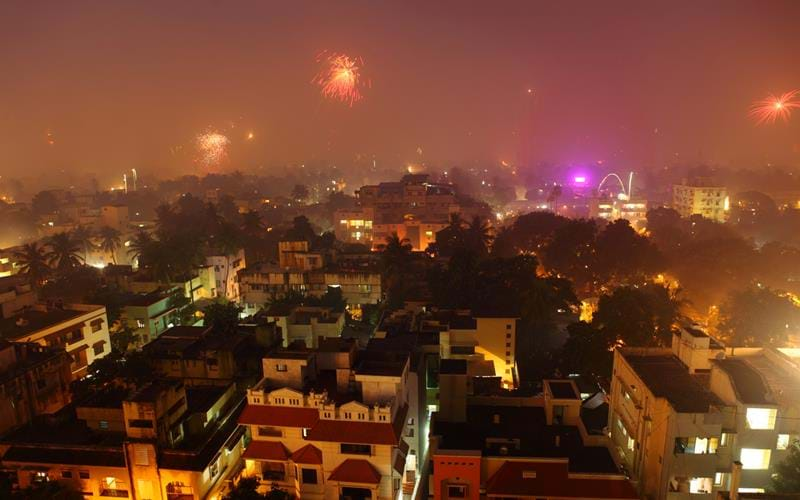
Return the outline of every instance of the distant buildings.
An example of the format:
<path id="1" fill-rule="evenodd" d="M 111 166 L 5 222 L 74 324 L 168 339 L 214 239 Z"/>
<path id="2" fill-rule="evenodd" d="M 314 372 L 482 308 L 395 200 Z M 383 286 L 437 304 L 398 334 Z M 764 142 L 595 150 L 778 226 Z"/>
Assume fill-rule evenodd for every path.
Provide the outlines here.
<path id="1" fill-rule="evenodd" d="M 415 250 L 425 250 L 430 243 L 434 242 L 436 233 L 448 225 L 451 214 L 459 213 L 464 220 L 470 221 L 474 215 L 486 220 L 490 219 L 490 211 L 486 204 L 464 199 L 458 196 L 453 185 L 430 182 L 427 175 L 406 175 L 398 182 L 386 182 L 375 185 L 362 186 L 356 193 L 358 206 L 354 209 L 337 210 L 334 215 L 335 235 L 341 241 L 362 243 L 376 247 L 385 243 L 386 238 L 395 233 L 402 239 L 407 239 Z"/>
<path id="2" fill-rule="evenodd" d="M 636 482 L 640 493 L 653 498 L 668 499 L 690 494 L 694 498 L 714 498 L 719 491 L 764 492 L 770 487 L 772 467 L 786 457 L 788 447 L 800 434 L 800 352 L 794 349 L 726 348 L 695 327 L 688 327 L 673 337 L 672 349 L 619 349 L 615 354 L 608 427 L 619 457 Z"/>
<path id="3" fill-rule="evenodd" d="M 318 347 L 319 339 L 339 338 L 344 328 L 345 322 L 345 311 L 336 311 L 329 307 L 307 307 L 303 306 L 289 307 L 278 305 L 273 305 L 264 310 L 261 314 L 267 321 L 274 322 L 280 330 L 283 341 L 283 347 L 287 347 L 291 344 L 298 342 L 307 347 L 312 348 Z"/>
<path id="4" fill-rule="evenodd" d="M 214 271 L 216 292 L 217 296 L 222 297 L 234 302 L 238 302 L 240 295 L 237 273 L 246 268 L 246 262 L 244 249 L 240 248 L 228 254 L 210 250 L 206 253 L 205 262 L 207 266 L 213 267 Z"/>
<path id="5" fill-rule="evenodd" d="M 132 331 L 134 346 L 141 346 L 153 340 L 175 324 L 178 311 L 173 305 L 173 294 L 163 290 L 158 290 L 149 293 L 133 294 L 125 299 L 121 312 L 120 321 Z"/>
<path id="6" fill-rule="evenodd" d="M 725 222 L 728 218 L 730 207 L 730 201 L 726 187 L 712 185 L 711 180 L 699 178 L 693 181 L 674 185 L 672 207 L 683 217 L 690 217 L 695 214 L 719 222 Z"/>
<path id="7" fill-rule="evenodd" d="M 647 218 L 647 200 L 635 198 L 631 199 L 608 197 L 595 197 L 589 199 L 589 217 L 603 219 L 609 221 L 620 219 L 628 220 L 634 228 L 641 229 L 646 226 Z"/>
<path id="8" fill-rule="evenodd" d="M 0 335 L 3 339 L 13 342 L 34 342 L 43 346 L 64 348 L 72 358 L 71 370 L 74 380 L 84 376 L 88 366 L 96 359 L 104 356 L 111 351 L 107 314 L 104 306 L 78 304 L 62 305 L 51 305 L 37 304 L 19 311 L 13 315 L 0 320 Z"/>

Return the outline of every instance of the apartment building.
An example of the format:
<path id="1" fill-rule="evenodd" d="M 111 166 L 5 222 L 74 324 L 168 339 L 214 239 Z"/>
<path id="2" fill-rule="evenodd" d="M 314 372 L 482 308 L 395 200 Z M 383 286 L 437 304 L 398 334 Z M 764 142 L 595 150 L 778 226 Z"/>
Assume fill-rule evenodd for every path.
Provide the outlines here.
<path id="1" fill-rule="evenodd" d="M 149 293 L 132 294 L 124 299 L 124 304 L 121 309 L 120 322 L 126 326 L 132 331 L 133 339 L 132 345 L 137 348 L 152 341 L 168 329 L 173 326 L 176 321 L 179 312 L 173 305 L 172 292 L 160 289 Z"/>
<path id="2" fill-rule="evenodd" d="M 222 297 L 234 302 L 238 302 L 240 293 L 237 276 L 238 272 L 246 268 L 246 262 L 244 248 L 240 248 L 233 252 L 227 253 L 211 250 L 206 253 L 205 262 L 207 266 L 213 267 L 214 271 L 216 293 L 218 297 Z"/>
<path id="3" fill-rule="evenodd" d="M 357 207 L 335 211 L 334 217 L 335 233 L 340 241 L 369 244 L 374 248 L 384 243 L 386 238 L 396 233 L 400 238 L 407 239 L 415 250 L 424 251 L 430 243 L 435 242 L 435 234 L 448 225 L 451 213 L 460 213 L 464 219 L 469 220 L 475 215 L 485 219 L 490 219 L 490 211 L 486 204 L 459 198 L 453 185 L 431 182 L 427 175 L 406 175 L 398 182 L 385 182 L 375 185 L 365 185 L 356 191 Z"/>
<path id="4" fill-rule="evenodd" d="M 633 486 L 615 465 L 602 434 L 590 435 L 583 421 L 583 403 L 573 381 L 565 380 L 545 380 L 543 396 L 525 396 L 502 394 L 488 397 L 469 394 L 466 360 L 443 360 L 440 373 L 440 411 L 433 416 L 431 435 L 432 474 L 429 493 L 434 500 L 462 498 L 477 500 L 484 498 L 631 499 L 639 498 Z"/>
<path id="5" fill-rule="evenodd" d="M 754 493 L 766 491 L 770 485 L 772 468 L 786 456 L 789 445 L 800 430 L 795 418 L 799 411 L 800 353 L 795 349 L 749 348 L 727 348 L 696 327 L 686 327 L 674 336 L 671 349 L 620 349 L 615 352 L 609 419 L 610 433 L 620 460 L 637 483 L 638 490 L 649 498 L 714 498 L 720 492 Z"/>
<path id="6" fill-rule="evenodd" d="M 719 222 L 725 222 L 729 216 L 730 204 L 730 199 L 726 188 L 712 183 L 706 179 L 698 179 L 691 182 L 685 182 L 673 186 L 673 200 L 672 207 L 683 217 L 690 217 L 695 214 Z"/>
<path id="7" fill-rule="evenodd" d="M 52 421 L 22 428 L 0 438 L 0 463 L 4 470 L 11 472 L 13 487 L 22 489 L 39 482 L 58 481 L 70 485 L 85 498 L 125 498 L 159 500 L 185 500 L 206 498 L 222 487 L 225 478 L 236 472 L 243 448 L 244 434 L 236 422 L 243 404 L 231 387 L 185 387 L 181 381 L 161 380 L 134 387 L 123 385 L 106 387 L 76 404 L 74 413 Z"/>
<path id="8" fill-rule="evenodd" d="M 64 304 L 48 305 L 38 304 L 21 310 L 11 317 L 0 319 L 0 337 L 12 342 L 34 342 L 43 346 L 64 348 L 73 360 L 71 369 L 74 380 L 84 376 L 87 368 L 95 359 L 105 356 L 111 351 L 108 323 L 105 307 L 97 305 L 75 304 Z"/>
<path id="9" fill-rule="evenodd" d="M 245 451 L 245 476 L 260 478 L 263 490 L 278 487 L 299 499 L 395 499 L 403 491 L 413 491 L 414 484 L 404 484 L 417 476 L 405 473 L 410 466 L 408 443 L 403 438 L 407 428 L 409 359 L 407 355 L 393 359 L 356 351 L 354 342 L 339 340 L 341 347 L 336 349 L 277 351 L 263 360 L 264 378 L 247 394 L 248 404 L 239 421 L 247 427 L 252 440 Z"/>
<path id="10" fill-rule="evenodd" d="M 37 301 L 37 296 L 28 280 L 23 276 L 8 276 L 0 279 L 0 318 L 7 318 L 11 317 L 25 309 L 34 306 Z"/>
<path id="11" fill-rule="evenodd" d="M 13 343 L 0 339 L 0 434 L 28 423 L 36 416 L 54 413 L 69 403 L 71 399 L 69 388 L 72 377 L 70 366 L 73 360 L 63 349 L 46 347 L 33 343 Z"/>
<path id="12" fill-rule="evenodd" d="M 311 251 L 307 241 L 287 241 L 279 243 L 279 263 L 261 263 L 239 271 L 240 303 L 248 314 L 253 314 L 273 298 L 284 296 L 293 291 L 304 295 L 321 296 L 325 294 L 329 287 L 338 287 L 349 307 L 357 309 L 364 304 L 375 304 L 382 298 L 381 275 L 377 268 L 367 259 L 352 259 L 345 256 L 338 256 L 333 260 L 323 254 Z"/>
<path id="13" fill-rule="evenodd" d="M 268 321 L 273 322 L 280 328 L 284 348 L 299 341 L 308 348 L 318 348 L 319 338 L 335 338 L 340 337 L 345 325 L 345 313 L 329 307 L 313 306 L 294 306 L 272 305 L 261 313 Z"/>

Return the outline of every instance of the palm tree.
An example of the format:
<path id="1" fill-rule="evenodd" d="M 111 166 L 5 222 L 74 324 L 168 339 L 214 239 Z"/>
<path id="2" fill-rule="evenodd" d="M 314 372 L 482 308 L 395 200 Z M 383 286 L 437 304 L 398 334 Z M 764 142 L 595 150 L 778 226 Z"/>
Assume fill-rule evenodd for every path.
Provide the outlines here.
<path id="1" fill-rule="evenodd" d="M 22 245 L 20 250 L 14 252 L 14 256 L 20 269 L 20 272 L 29 276 L 34 286 L 40 285 L 45 279 L 49 273 L 50 269 L 47 263 L 47 259 L 44 249 L 37 242 Z"/>
<path id="2" fill-rule="evenodd" d="M 468 225 L 466 231 L 466 238 L 468 246 L 472 247 L 479 255 L 485 255 L 494 237 L 491 233 L 491 229 L 487 222 L 476 215 Z"/>
<path id="3" fill-rule="evenodd" d="M 250 210 L 242 214 L 242 219 L 241 228 L 244 233 L 251 238 L 256 237 L 260 237 L 264 231 L 264 226 L 260 214 L 256 211 Z"/>
<path id="4" fill-rule="evenodd" d="M 120 246 L 121 243 L 120 232 L 113 228 L 105 226 L 100 229 L 98 235 L 101 240 L 100 247 L 104 252 L 111 253 L 112 261 L 116 266 L 116 251 Z"/>
<path id="5" fill-rule="evenodd" d="M 77 226 L 71 233 L 72 240 L 78 245 L 80 246 L 83 251 L 83 258 L 84 262 L 88 260 L 88 253 L 90 248 L 94 246 L 91 240 L 93 235 L 91 229 L 85 226 Z"/>
<path id="6" fill-rule="evenodd" d="M 64 232 L 53 235 L 48 241 L 50 249 L 45 255 L 50 266 L 54 268 L 62 275 L 81 265 L 83 260 L 79 254 L 80 250 L 79 246 L 73 239 L 69 233 Z"/>
<path id="7" fill-rule="evenodd" d="M 135 260 L 140 260 L 143 255 L 151 246 L 154 240 L 148 232 L 141 230 L 140 229 L 130 242 L 127 251 L 131 258 Z"/>

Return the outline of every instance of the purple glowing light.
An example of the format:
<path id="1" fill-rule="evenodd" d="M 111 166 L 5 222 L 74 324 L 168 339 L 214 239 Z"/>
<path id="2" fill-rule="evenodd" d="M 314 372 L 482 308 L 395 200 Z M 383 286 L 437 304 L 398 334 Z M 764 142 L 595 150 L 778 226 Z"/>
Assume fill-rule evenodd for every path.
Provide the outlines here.
<path id="1" fill-rule="evenodd" d="M 588 181 L 587 180 L 586 176 L 581 175 L 577 175 L 573 179 L 575 184 L 584 184 Z"/>

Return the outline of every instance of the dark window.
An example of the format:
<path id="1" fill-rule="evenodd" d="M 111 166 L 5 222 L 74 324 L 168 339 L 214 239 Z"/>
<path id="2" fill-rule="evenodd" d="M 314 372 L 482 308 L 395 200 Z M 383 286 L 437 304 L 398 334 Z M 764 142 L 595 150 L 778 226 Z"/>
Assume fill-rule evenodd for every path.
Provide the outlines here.
<path id="1" fill-rule="evenodd" d="M 286 372 L 287 370 L 287 365 L 285 364 L 280 364 L 276 365 L 276 371 L 281 372 Z"/>
<path id="2" fill-rule="evenodd" d="M 467 498 L 467 487 L 464 485 L 448 485 L 447 492 L 448 498 Z"/>
<path id="3" fill-rule="evenodd" d="M 79 477 L 82 479 L 89 479 L 90 475 L 89 471 L 86 471 L 83 470 L 79 471 Z"/>
<path id="4" fill-rule="evenodd" d="M 73 477 L 72 472 L 71 470 L 62 470 L 61 476 L 66 479 L 70 479 Z"/>
<path id="5" fill-rule="evenodd" d="M 128 423 L 129 427 L 136 428 L 153 428 L 153 423 L 151 420 L 141 419 L 129 419 Z"/>
<path id="6" fill-rule="evenodd" d="M 302 468 L 302 483 L 307 484 L 317 484 L 317 471 L 314 469 L 310 469 Z"/>
<path id="7" fill-rule="evenodd" d="M 474 346 L 451 346 L 451 354 L 455 354 L 466 355 L 474 354 Z"/>
<path id="8" fill-rule="evenodd" d="M 283 481 L 285 478 L 285 469 L 283 464 L 279 462 L 270 462 L 266 461 L 262 463 L 262 478 L 266 480 L 274 480 Z"/>
<path id="9" fill-rule="evenodd" d="M 104 352 L 104 341 L 100 341 L 93 344 L 93 352 L 96 357 Z"/>
<path id="10" fill-rule="evenodd" d="M 371 455 L 371 445 L 356 444 L 352 444 L 342 443 L 340 446 L 340 452 L 343 454 Z"/>

